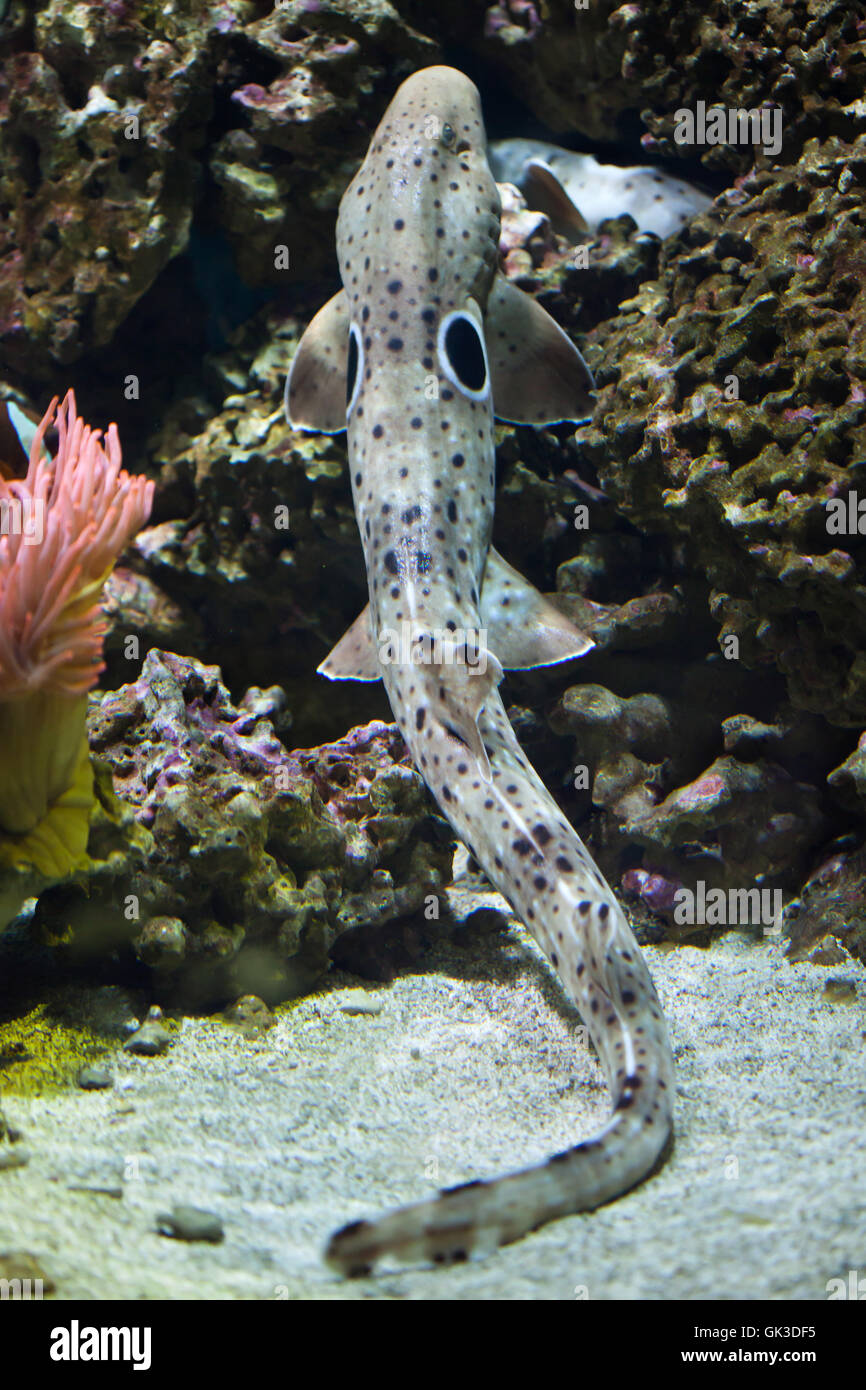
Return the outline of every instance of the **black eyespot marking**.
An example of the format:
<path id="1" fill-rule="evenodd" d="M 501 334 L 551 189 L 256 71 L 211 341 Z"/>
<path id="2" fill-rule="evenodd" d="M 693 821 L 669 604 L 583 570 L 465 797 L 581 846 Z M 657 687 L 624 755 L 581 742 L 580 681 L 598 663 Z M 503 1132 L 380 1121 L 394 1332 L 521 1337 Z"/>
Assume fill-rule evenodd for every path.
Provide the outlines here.
<path id="1" fill-rule="evenodd" d="M 454 467 L 459 468 L 463 467 L 465 462 L 464 454 L 460 453 L 455 453 L 452 457 L 452 463 Z"/>
<path id="2" fill-rule="evenodd" d="M 387 342 L 387 349 L 394 351 L 401 351 L 404 345 L 402 339 L 398 337 L 392 337 Z"/>
<path id="3" fill-rule="evenodd" d="M 485 387 L 487 372 L 483 348 L 478 328 L 466 314 L 455 314 L 447 323 L 443 336 L 440 340 L 440 348 L 444 353 L 456 384 L 471 392 L 479 392 Z"/>
<path id="4" fill-rule="evenodd" d="M 353 396 L 357 378 L 359 357 L 358 341 L 359 333 L 353 326 L 349 334 L 346 388 L 346 405 L 348 409 Z"/>
<path id="5" fill-rule="evenodd" d="M 538 823 L 533 827 L 533 831 L 539 843 L 542 847 L 546 845 L 552 837 L 551 833 L 543 823 Z"/>
<path id="6" fill-rule="evenodd" d="M 534 877 L 533 881 L 535 888 L 539 891 L 545 890 L 548 886 L 548 882 L 544 875 L 539 874 Z"/>
<path id="7" fill-rule="evenodd" d="M 573 867 L 570 860 L 564 856 L 560 855 L 555 860 L 556 867 L 562 872 L 569 873 L 573 872 Z"/>
<path id="8" fill-rule="evenodd" d="M 418 572 L 422 574 L 429 572 L 432 562 L 432 558 L 429 552 L 419 552 L 417 556 L 417 562 Z"/>
<path id="9" fill-rule="evenodd" d="M 394 229 L 398 231 L 402 230 L 406 224 L 402 218 L 399 218 L 394 221 Z"/>
<path id="10" fill-rule="evenodd" d="M 426 716 L 426 708 L 422 707 L 417 709 L 415 718 L 416 728 L 419 732 L 423 729 Z"/>
<path id="11" fill-rule="evenodd" d="M 530 841 L 524 837 L 521 837 L 513 842 L 512 848 L 520 855 L 524 856 L 531 852 L 532 846 Z"/>
<path id="12" fill-rule="evenodd" d="M 399 279 L 395 279 L 387 283 L 387 289 L 390 294 L 398 294 L 402 288 L 402 283 Z"/>
<path id="13" fill-rule="evenodd" d="M 455 501 L 452 499 L 448 501 L 447 512 L 448 518 L 451 523 L 456 523 L 457 519 L 457 509 Z"/>
<path id="14" fill-rule="evenodd" d="M 397 557 L 395 552 L 392 550 L 386 553 L 384 557 L 384 564 L 389 573 L 396 576 L 399 572 L 399 567 Z"/>

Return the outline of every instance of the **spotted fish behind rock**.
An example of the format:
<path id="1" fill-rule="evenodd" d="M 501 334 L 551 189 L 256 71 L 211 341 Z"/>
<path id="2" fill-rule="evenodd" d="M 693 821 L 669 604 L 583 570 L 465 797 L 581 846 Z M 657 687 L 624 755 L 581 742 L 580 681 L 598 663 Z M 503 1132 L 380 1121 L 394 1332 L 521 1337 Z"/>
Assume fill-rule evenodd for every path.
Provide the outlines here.
<path id="1" fill-rule="evenodd" d="M 380 1257 L 446 1262 L 489 1251 L 552 1219 L 607 1202 L 647 1176 L 665 1149 L 672 1127 L 673 1067 L 666 1027 L 651 978 L 622 910 L 582 843 L 520 750 L 497 689 L 504 669 L 533 668 L 581 656 L 593 644 L 490 547 L 495 484 L 493 416 L 538 424 L 587 415 L 593 379 L 572 342 L 536 303 L 497 273 L 500 201 L 488 163 L 478 92 L 464 74 L 436 66 L 411 76 L 397 91 L 339 208 L 337 243 L 343 289 L 317 314 L 301 340 L 286 383 L 287 417 L 298 428 L 336 432 L 347 427 L 353 496 L 367 565 L 370 604 L 318 669 L 330 678 L 383 679 L 399 729 L 442 812 L 535 935 L 585 1020 L 612 1090 L 614 1113 L 602 1132 L 534 1167 L 506 1176 L 465 1184 L 370 1221 L 356 1221 L 333 1234 L 325 1255 L 344 1274 L 367 1273 Z"/>
<path id="2" fill-rule="evenodd" d="M 690 219 L 710 205 L 712 199 L 693 186 L 652 166 L 624 167 L 600 164 L 592 154 L 577 153 L 542 141 L 519 138 L 493 142 L 489 148 L 490 166 L 497 180 L 514 184 L 523 192 L 531 209 L 547 214 L 555 230 L 577 242 L 596 231 L 602 220 L 630 213 L 640 229 L 665 237 L 682 228 Z"/>

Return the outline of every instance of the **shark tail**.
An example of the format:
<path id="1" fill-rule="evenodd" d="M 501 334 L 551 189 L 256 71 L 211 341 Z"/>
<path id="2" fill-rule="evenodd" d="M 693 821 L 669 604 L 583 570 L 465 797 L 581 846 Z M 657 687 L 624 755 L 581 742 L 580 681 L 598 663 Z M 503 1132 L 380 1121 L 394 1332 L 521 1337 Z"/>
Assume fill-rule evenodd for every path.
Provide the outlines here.
<path id="1" fill-rule="evenodd" d="M 601 1132 L 527 1169 L 488 1180 L 475 1180 L 440 1191 L 436 1197 L 391 1211 L 375 1219 L 354 1221 L 332 1234 L 324 1256 L 330 1266 L 345 1277 L 369 1275 L 380 1258 L 389 1257 L 405 1263 L 447 1264 L 484 1256 L 557 1218 L 598 1207 L 640 1183 L 656 1168 L 669 1146 L 672 1130 L 671 1108 L 662 1091 L 657 1092 L 658 1109 L 617 1110 Z"/>

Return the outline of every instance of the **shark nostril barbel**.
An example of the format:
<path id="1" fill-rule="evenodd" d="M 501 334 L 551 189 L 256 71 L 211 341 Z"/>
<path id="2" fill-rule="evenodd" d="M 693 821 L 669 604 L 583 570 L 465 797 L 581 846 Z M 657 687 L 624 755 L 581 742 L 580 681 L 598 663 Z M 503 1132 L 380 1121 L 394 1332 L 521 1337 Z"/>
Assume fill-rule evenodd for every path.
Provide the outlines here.
<path id="1" fill-rule="evenodd" d="M 340 206 L 336 241 L 344 288 L 319 311 L 302 338 L 290 368 L 285 395 L 288 419 L 298 429 L 347 431 L 353 495 L 367 568 L 370 603 L 318 668 L 329 679 L 383 680 L 400 732 L 445 817 L 538 940 L 584 1019 L 610 1086 L 614 1110 L 603 1131 L 531 1168 L 485 1181 L 475 1180 L 372 1220 L 354 1221 L 332 1235 L 325 1257 L 343 1275 L 367 1275 L 384 1256 L 446 1263 L 489 1252 L 551 1220 L 610 1201 L 649 1175 L 666 1149 L 672 1129 L 674 1071 L 666 1027 L 649 971 L 620 906 L 583 844 L 521 751 L 497 690 L 505 669 L 529 669 L 577 659 L 594 644 L 493 549 L 494 417 L 538 425 L 583 418 L 592 406 L 593 377 L 571 340 L 539 305 L 499 274 L 489 246 L 501 212 L 498 191 L 483 154 L 485 142 L 478 91 L 464 75 L 445 66 L 418 71 L 398 89 Z"/>

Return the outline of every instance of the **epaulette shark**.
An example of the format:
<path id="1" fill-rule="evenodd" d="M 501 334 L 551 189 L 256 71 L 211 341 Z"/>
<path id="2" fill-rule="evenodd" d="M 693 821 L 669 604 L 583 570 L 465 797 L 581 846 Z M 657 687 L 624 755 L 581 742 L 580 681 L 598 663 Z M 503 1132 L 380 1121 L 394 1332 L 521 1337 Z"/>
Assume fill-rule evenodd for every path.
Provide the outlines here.
<path id="1" fill-rule="evenodd" d="M 374 135 L 363 164 L 340 201 L 337 246 L 343 289 L 317 313 L 301 339 L 286 382 L 286 413 L 294 428 L 335 433 L 347 428 L 352 491 L 367 566 L 369 604 L 318 669 L 330 679 L 383 680 L 401 735 L 442 812 L 540 944 L 587 1025 L 613 1095 L 613 1115 L 600 1132 L 524 1171 L 463 1184 L 371 1220 L 357 1220 L 332 1234 L 325 1258 L 344 1275 L 368 1274 L 381 1257 L 444 1263 L 488 1252 L 556 1218 L 606 1203 L 645 1178 L 662 1159 L 672 1132 L 673 1062 L 665 1023 L 649 971 L 614 893 L 519 746 L 497 689 L 505 669 L 531 669 L 580 657 L 594 644 L 491 547 L 494 494 L 494 417 L 537 425 L 588 417 L 594 381 L 579 352 L 546 311 L 497 272 L 501 201 L 488 162 L 478 91 L 461 72 L 437 65 L 417 72 L 400 86 Z"/>
<path id="2" fill-rule="evenodd" d="M 601 163 L 591 154 L 579 153 L 539 140 L 516 138 L 491 143 L 488 153 L 492 171 L 498 182 L 508 182 L 521 189 L 531 209 L 547 214 L 554 229 L 576 243 L 593 235 L 602 221 L 625 214 L 632 215 L 640 230 L 664 237 L 682 229 L 695 215 L 709 207 L 713 199 L 689 183 L 653 166 L 624 167 Z"/>

